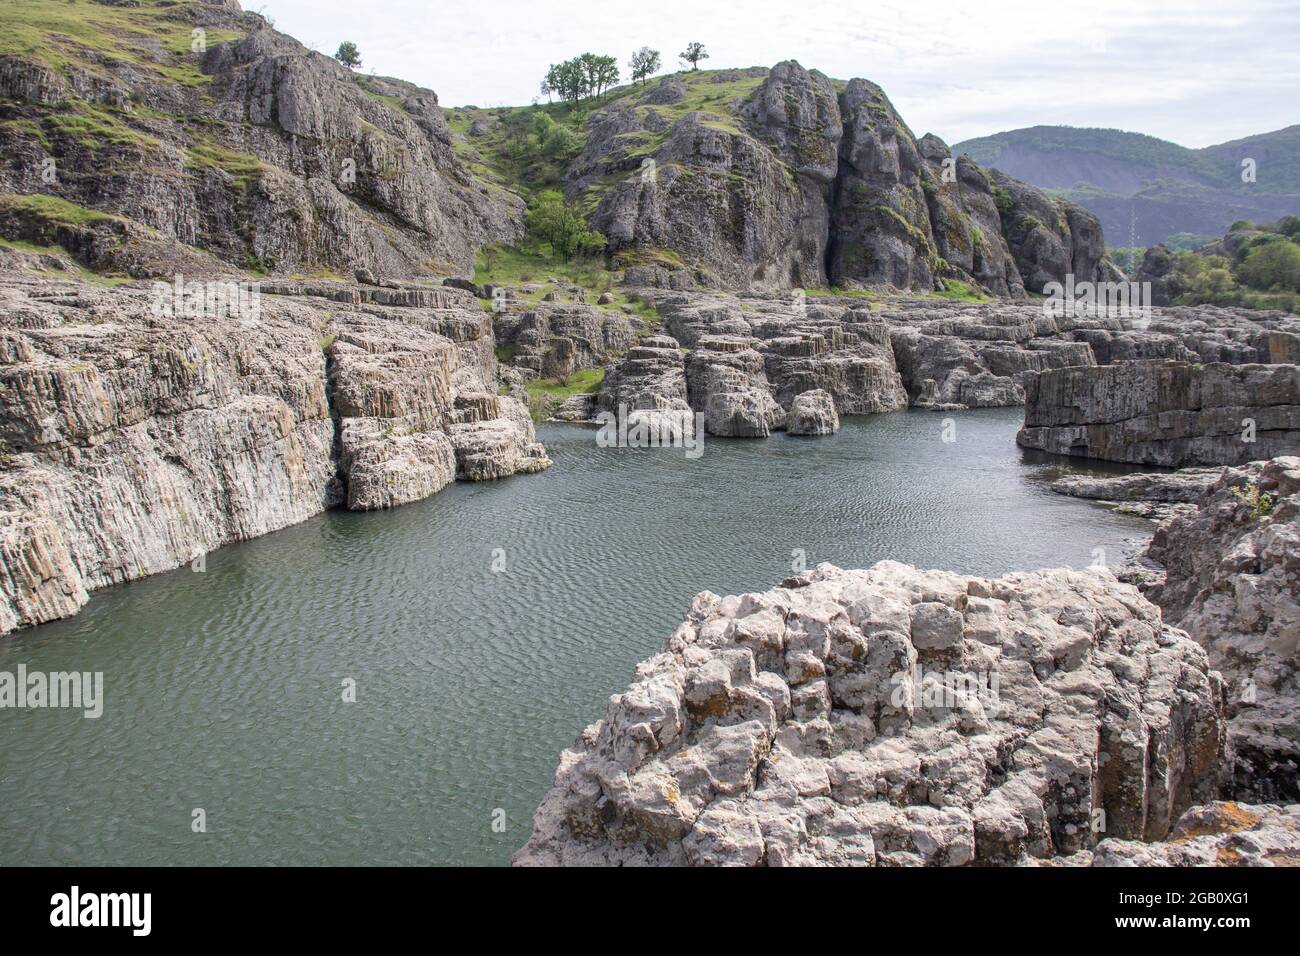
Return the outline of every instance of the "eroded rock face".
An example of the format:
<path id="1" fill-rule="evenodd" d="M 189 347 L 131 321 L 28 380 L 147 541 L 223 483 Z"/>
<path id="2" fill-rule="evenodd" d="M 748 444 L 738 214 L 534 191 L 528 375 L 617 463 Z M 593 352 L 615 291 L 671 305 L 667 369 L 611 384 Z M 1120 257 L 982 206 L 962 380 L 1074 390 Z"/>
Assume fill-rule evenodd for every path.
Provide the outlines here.
<path id="1" fill-rule="evenodd" d="M 13 279 L 0 290 L 0 625 L 1 632 L 75 613 L 94 589 L 177 567 L 224 544 L 277 530 L 339 504 L 358 509 L 391 507 L 431 495 L 456 477 L 478 480 L 537 470 L 549 464 L 522 404 L 498 393 L 490 318 L 464 293 L 444 288 L 367 289 L 342 283 L 266 283 L 257 316 L 183 318 L 157 313 L 157 290 Z"/>
<path id="2" fill-rule="evenodd" d="M 494 319 L 494 330 L 499 345 L 512 349 L 511 364 L 529 370 L 544 378 L 562 378 L 583 370 L 597 368 L 613 356 L 623 354 L 634 342 L 634 324 L 625 314 L 591 305 L 542 303 L 535 308 L 519 313 L 504 310 Z"/>
<path id="3" fill-rule="evenodd" d="M 649 106 L 614 105 L 592 116 L 584 151 L 568 171 L 568 190 L 573 197 L 605 178 L 619 178 L 600 199 L 591 224 L 608 236 L 612 250 L 671 250 L 689 267 L 680 284 L 762 291 L 804 287 L 874 285 L 921 291 L 942 289 L 941 279 L 961 279 L 1000 295 L 1021 297 L 1073 272 L 1077 281 L 1118 278 L 1105 256 L 1100 227 L 1088 212 L 1027 185 L 981 169 L 967 157 L 954 157 L 938 136 L 914 137 L 877 84 L 853 78 L 839 94 L 828 77 L 787 60 L 764 72 L 752 92 L 669 121 Z M 676 103 L 686 95 L 686 82 L 663 80 L 644 95 L 642 102 Z M 668 281 L 645 278 L 643 284 L 665 287 Z"/>
<path id="4" fill-rule="evenodd" d="M 1300 805 L 1249 804 L 1229 802 L 1218 802 L 1189 810 L 1182 816 L 1165 842 L 1151 843 L 1114 839 L 1104 840 L 1093 853 L 1090 866 L 1181 867 L 1185 866 L 1250 867 L 1300 866 Z"/>
<path id="5" fill-rule="evenodd" d="M 1300 457 L 1284 457 L 1227 469 L 1205 492 L 1200 509 L 1159 526 L 1145 555 L 1164 569 L 1164 579 L 1148 589 L 1148 596 L 1163 608 L 1167 619 L 1205 647 L 1212 666 L 1222 672 L 1228 685 L 1229 740 L 1233 761 L 1232 792 L 1241 799 L 1263 801 L 1300 800 L 1300 576 Z"/>
<path id="6" fill-rule="evenodd" d="M 786 429 L 789 434 L 815 436 L 828 435 L 839 431 L 840 425 L 833 398 L 830 393 L 819 388 L 798 394 L 793 401 L 787 420 Z"/>
<path id="7" fill-rule="evenodd" d="M 1161 622 L 1159 610 L 1106 572 L 1049 571 L 985 580 L 884 562 L 867 571 L 845 571 L 825 564 L 766 593 L 723 598 L 701 593 L 660 654 L 640 664 L 628 690 L 611 698 L 605 719 L 587 728 L 560 761 L 553 788 L 537 810 L 532 838 L 515 856 L 515 864 L 868 865 L 963 865 L 1068 855 L 1094 847 L 1103 818 L 1105 835 L 1121 839 L 1160 839 L 1185 809 L 1216 796 L 1224 744 L 1223 689 L 1199 646 Z"/>
<path id="8" fill-rule="evenodd" d="M 172 52 L 167 44 L 130 39 L 131 58 L 72 56 L 56 70 L 42 61 L 39 52 L 6 59 L 0 71 L 0 92 L 24 121 L 0 126 L 0 149 L 14 160 L 0 169 L 0 193 L 48 193 L 118 217 L 63 231 L 64 246 L 89 264 L 138 276 L 208 273 L 255 264 L 285 274 L 328 270 L 350 277 L 357 268 L 378 276 L 403 278 L 429 273 L 472 272 L 476 247 L 489 242 L 514 242 L 522 237 L 522 201 L 478 182 L 453 151 L 450 132 L 433 92 L 399 80 L 364 76 L 272 29 L 261 16 L 219 4 L 125 5 L 144 32 L 155 22 L 161 36 L 206 30 L 206 52 Z M 36 135 L 57 114 L 106 109 L 114 114 L 94 120 L 91 130 L 110 124 L 111 136 L 75 128 Z M 55 239 L 42 219 L 9 217 L 0 225 L 8 236 L 45 244 Z M 59 177 L 49 184 L 40 178 L 42 158 L 57 154 Z"/>
<path id="9" fill-rule="evenodd" d="M 669 336 L 654 336 L 656 343 L 672 340 L 673 352 L 644 340 L 623 356 L 610 356 L 600 405 L 604 408 L 680 408 L 681 400 L 706 413 L 710 394 L 717 391 L 714 420 L 720 434 L 761 436 L 781 428 L 783 419 L 761 395 L 766 391 L 786 415 L 796 395 L 819 388 L 830 393 L 840 415 L 876 414 L 910 406 L 941 410 L 1025 404 L 1026 389 L 1045 371 L 1126 361 L 1134 357 L 1175 357 L 1190 365 L 1210 357 L 1238 363 L 1270 362 L 1272 354 L 1287 355 L 1285 344 L 1300 326 L 1300 320 L 1277 312 L 1248 316 L 1226 309 L 1158 309 L 1138 328 L 1126 318 L 1050 314 L 1042 305 L 996 301 L 969 303 L 936 298 L 882 297 L 865 304 L 861 297 L 788 293 L 721 295 L 717 293 L 637 287 L 635 295 L 656 309 Z M 676 348 L 690 350 L 684 361 Z"/>
<path id="10" fill-rule="evenodd" d="M 1300 365 L 1195 365 L 1182 362 L 1120 362 L 1112 365 L 1053 369 L 1032 378 L 1027 389 L 1025 425 L 1016 437 L 1019 445 L 1055 453 L 1139 464 L 1171 466 L 1229 464 L 1300 452 Z"/>

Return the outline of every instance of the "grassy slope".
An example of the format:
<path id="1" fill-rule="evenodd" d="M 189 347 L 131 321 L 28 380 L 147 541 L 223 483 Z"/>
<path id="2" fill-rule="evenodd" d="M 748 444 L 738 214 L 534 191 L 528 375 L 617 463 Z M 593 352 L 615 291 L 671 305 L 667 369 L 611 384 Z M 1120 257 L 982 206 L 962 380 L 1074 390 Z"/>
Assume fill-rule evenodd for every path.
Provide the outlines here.
<path id="1" fill-rule="evenodd" d="M 15 56 L 42 64 L 65 76 L 74 69 L 104 75 L 103 58 L 127 63 L 157 74 L 159 79 L 189 86 L 203 85 L 210 79 L 200 72 L 191 49 L 193 27 L 180 10 L 192 0 L 138 0 L 139 6 L 109 6 L 84 0 L 6 0 L 0 20 L 0 56 Z M 205 40 L 209 46 L 240 36 L 230 31 L 209 30 Z"/>

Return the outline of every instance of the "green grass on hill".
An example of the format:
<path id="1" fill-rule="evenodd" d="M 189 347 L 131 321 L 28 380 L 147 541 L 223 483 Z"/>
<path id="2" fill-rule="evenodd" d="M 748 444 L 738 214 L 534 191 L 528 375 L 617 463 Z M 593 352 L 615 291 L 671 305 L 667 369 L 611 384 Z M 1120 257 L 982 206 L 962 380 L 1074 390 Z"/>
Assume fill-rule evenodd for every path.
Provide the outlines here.
<path id="1" fill-rule="evenodd" d="M 115 216 L 80 206 L 58 197 L 44 194 L 22 195 L 8 194 L 0 196 L 0 209 L 19 212 L 55 225 L 60 225 L 74 228 L 93 226 L 117 220 Z"/>
<path id="2" fill-rule="evenodd" d="M 511 119 L 521 113 L 544 113 L 575 136 L 575 156 L 586 140 L 595 112 L 628 107 L 644 121 L 652 110 L 666 123 L 662 133 L 644 129 L 623 135 L 629 157 L 649 156 L 659 150 L 675 123 L 690 112 L 705 112 L 705 125 L 740 135 L 742 122 L 735 107 L 756 91 L 763 77 L 739 76 L 739 71 L 698 71 L 677 73 L 686 86 L 686 95 L 680 102 L 669 104 L 641 104 L 639 99 L 670 73 L 653 78 L 644 86 L 630 84 L 614 88 L 599 98 L 573 107 L 560 103 L 498 108 L 454 107 L 445 109 L 458 154 L 482 181 L 511 189 L 526 197 L 541 189 L 561 186 L 567 158 L 548 157 L 522 143 L 510 130 Z M 619 173 L 590 184 L 578 201 L 590 212 L 602 195 L 627 174 Z M 485 134 L 471 137 L 469 130 L 476 120 L 487 120 L 494 125 Z"/>
<path id="3" fill-rule="evenodd" d="M 80 264 L 73 255 L 59 245 L 39 245 L 25 241 L 0 238 L 0 246 L 28 254 L 54 256 L 69 262 L 72 267 L 71 275 L 83 281 L 107 287 L 112 287 L 129 283 L 133 281 L 130 277 L 98 273 Z M 69 273 L 56 269 L 35 269 L 38 273 L 53 277 L 69 277 Z"/>
<path id="4" fill-rule="evenodd" d="M 526 382 L 530 415 L 537 421 L 543 421 L 550 417 L 554 411 L 565 399 L 577 394 L 594 394 L 598 392 L 604 379 L 604 368 L 580 371 L 562 380 L 556 379 L 539 379 Z"/>
<path id="5" fill-rule="evenodd" d="M 102 76 L 106 71 L 99 60 L 115 60 L 157 73 L 160 77 L 185 86 L 203 85 L 210 79 L 198 70 L 199 54 L 191 50 L 193 24 L 184 14 L 195 0 L 136 0 L 135 5 L 112 6 L 87 0 L 5 0 L 0 20 L 0 55 L 39 61 L 50 69 L 66 75 L 75 69 Z M 208 47 L 244 35 L 224 30 L 207 30 L 205 40 Z"/>
<path id="6" fill-rule="evenodd" d="M 944 291 L 932 293 L 927 297 L 971 302 L 984 302 L 989 301 L 991 297 L 985 294 L 977 288 L 963 281 L 951 279 L 943 279 Z"/>
<path id="7" fill-rule="evenodd" d="M 215 168 L 220 169 L 234 177 L 236 187 L 242 190 L 251 182 L 259 178 L 266 167 L 256 156 L 227 149 L 218 145 L 209 139 L 203 138 L 187 150 L 187 164 L 192 168 Z"/>
<path id="8" fill-rule="evenodd" d="M 644 320 L 646 334 L 659 328 L 661 320 L 654 307 L 616 287 L 617 273 L 607 269 L 601 259 L 572 260 L 566 263 L 547 254 L 545 244 L 522 249 L 497 245 L 483 247 L 477 254 L 474 282 L 480 285 L 504 286 L 512 290 L 511 298 L 525 308 L 537 305 L 554 286 L 549 281 L 554 278 L 585 289 L 588 305 L 607 310 L 625 312 L 624 306 L 630 306 L 632 314 Z M 596 302 L 603 293 L 609 293 L 615 301 L 602 306 Z M 535 285 L 540 287 L 530 292 L 524 292 L 522 286 Z M 491 310 L 491 303 L 485 300 L 483 308 Z"/>

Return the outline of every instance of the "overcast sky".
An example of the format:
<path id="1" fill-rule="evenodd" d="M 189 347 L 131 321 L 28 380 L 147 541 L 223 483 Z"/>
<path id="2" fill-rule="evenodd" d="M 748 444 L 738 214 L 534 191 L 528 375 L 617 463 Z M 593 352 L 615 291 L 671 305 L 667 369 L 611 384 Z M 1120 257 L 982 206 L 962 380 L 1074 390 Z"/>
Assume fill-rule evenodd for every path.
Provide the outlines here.
<path id="1" fill-rule="evenodd" d="M 679 68 L 676 55 L 691 40 L 703 41 L 711 55 L 706 68 L 765 66 L 789 57 L 838 79 L 863 76 L 882 85 L 914 133 L 934 132 L 950 143 L 1009 129 L 1042 124 L 1111 127 L 1146 133 L 1194 148 L 1300 123 L 1300 3 L 1295 0 L 1075 0 L 995 0 L 986 4 L 967 0 L 731 0 L 534 0 L 244 0 L 244 5 L 273 19 L 278 29 L 327 54 L 348 38 L 360 47 L 364 70 L 404 78 L 435 90 L 443 105 L 521 105 L 532 101 L 548 65 L 584 51 L 616 55 L 623 70 L 631 50 L 646 44 L 660 50 L 669 71 Z"/>

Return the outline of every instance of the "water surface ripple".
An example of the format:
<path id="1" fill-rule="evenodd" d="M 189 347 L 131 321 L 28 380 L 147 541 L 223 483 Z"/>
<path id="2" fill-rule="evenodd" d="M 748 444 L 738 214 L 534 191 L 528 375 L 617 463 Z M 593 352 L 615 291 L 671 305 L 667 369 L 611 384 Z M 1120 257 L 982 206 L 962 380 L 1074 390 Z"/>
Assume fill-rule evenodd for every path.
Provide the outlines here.
<path id="1" fill-rule="evenodd" d="M 828 439 L 708 440 L 703 457 L 690 462 L 680 452 L 597 448 L 591 431 L 569 426 L 539 430 L 556 466 L 545 474 L 450 487 L 427 501 L 382 513 L 329 512 L 296 527 L 209 554 L 204 574 L 184 569 L 98 592 L 79 616 L 0 639 L 0 669 L 104 671 L 106 704 L 102 718 L 88 721 L 78 711 L 0 710 L 0 864 L 500 864 L 527 838 L 532 810 L 549 785 L 558 755 L 627 683 L 635 663 L 655 652 L 698 590 L 733 593 L 770 588 L 789 573 L 795 548 L 817 561 L 862 568 L 884 558 L 978 574 L 1091 563 L 1098 547 L 1115 560 L 1147 524 L 1047 491 L 1045 478 L 1068 466 L 1061 459 L 1029 458 L 1013 444 L 1020 408 L 955 415 L 957 441 L 944 443 L 941 415 L 911 411 L 846 421 L 841 434 Z M 190 831 L 194 808 L 206 811 L 207 833 Z M 356 680 L 357 703 L 341 699 L 346 678 Z M 493 573 L 494 548 L 504 551 L 505 571 Z M 492 829 L 496 810 L 504 811 L 505 832 Z"/>

